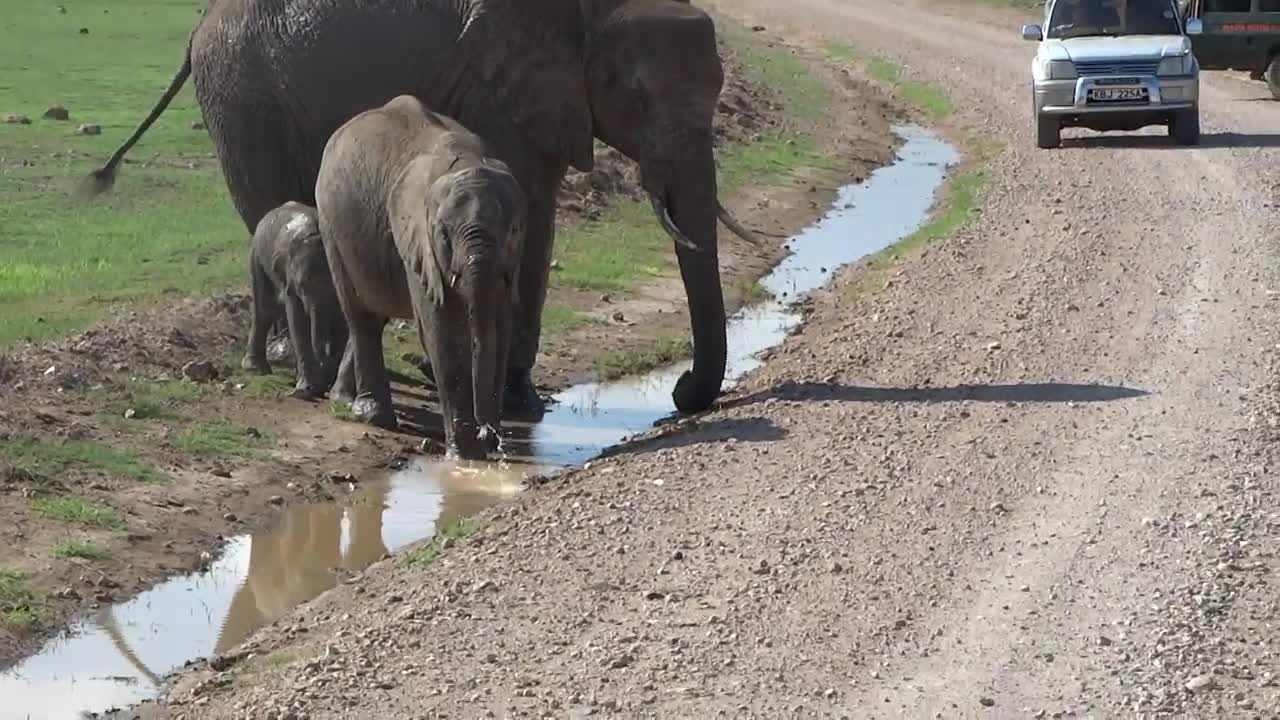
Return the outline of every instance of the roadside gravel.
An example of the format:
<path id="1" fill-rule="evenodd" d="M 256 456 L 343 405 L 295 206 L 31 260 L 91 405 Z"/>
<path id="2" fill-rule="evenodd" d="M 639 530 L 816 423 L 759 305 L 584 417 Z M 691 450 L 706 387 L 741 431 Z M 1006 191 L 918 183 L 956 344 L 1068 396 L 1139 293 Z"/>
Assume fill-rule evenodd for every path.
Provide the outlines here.
<path id="1" fill-rule="evenodd" d="M 1018 41 L 1015 18 L 1002 28 L 933 6 L 836 0 L 724 0 L 720 6 L 768 28 L 815 41 L 832 35 L 906 65 L 905 76 L 937 82 L 952 95 L 957 124 L 1002 141 L 980 214 L 960 232 L 901 261 L 884 288 L 868 294 L 856 269 L 816 296 L 811 317 L 721 408 L 635 449 L 549 484 L 492 513 L 483 529 L 449 548 L 425 570 L 384 562 L 251 641 L 256 658 L 182 674 L 155 715 L 208 718 L 633 717 L 1118 717 L 1271 718 L 1280 713 L 1276 571 L 1280 532 L 1276 468 L 1280 413 L 1277 367 L 1278 109 L 1260 102 L 1266 87 L 1206 76 L 1203 147 L 1174 150 L 1157 133 L 1071 140 L 1057 153 L 1034 150 L 1027 104 L 1028 46 Z"/>

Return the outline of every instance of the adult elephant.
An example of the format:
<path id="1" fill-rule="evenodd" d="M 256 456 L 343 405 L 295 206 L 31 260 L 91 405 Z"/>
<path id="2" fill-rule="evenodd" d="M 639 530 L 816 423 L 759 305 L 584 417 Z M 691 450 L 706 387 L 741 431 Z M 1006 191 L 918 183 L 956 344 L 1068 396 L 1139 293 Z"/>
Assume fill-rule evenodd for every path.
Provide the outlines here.
<path id="1" fill-rule="evenodd" d="M 738 235 L 749 236 L 718 203 L 711 124 L 724 78 L 712 19 L 685 0 L 214 0 L 190 38 L 185 61 L 152 113 L 91 179 L 94 193 L 109 188 L 122 159 L 191 76 L 233 201 L 250 230 L 271 209 L 290 199 L 314 205 L 314 188 L 322 151 L 331 133 L 352 116 L 403 94 L 416 95 L 429 109 L 451 116 L 485 139 L 519 179 L 530 202 L 526 242 L 518 284 L 520 291 L 504 405 L 508 412 L 523 413 L 542 409 L 530 375 L 537 351 L 554 236 L 556 191 L 568 167 L 592 169 L 594 136 L 638 162 L 642 184 L 665 231 L 673 237 L 688 301 L 694 345 L 694 367 L 679 378 L 672 396 L 679 411 L 696 413 L 709 407 L 719 393 L 726 366 L 725 312 L 719 274 L 716 226 L 717 216 Z"/>

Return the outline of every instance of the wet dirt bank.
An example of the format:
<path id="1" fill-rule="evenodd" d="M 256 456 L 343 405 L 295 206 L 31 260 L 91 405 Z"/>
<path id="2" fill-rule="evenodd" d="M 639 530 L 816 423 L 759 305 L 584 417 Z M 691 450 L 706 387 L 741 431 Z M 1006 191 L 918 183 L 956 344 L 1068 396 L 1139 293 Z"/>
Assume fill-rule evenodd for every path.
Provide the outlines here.
<path id="1" fill-rule="evenodd" d="M 224 540 L 282 525 L 293 505 L 348 499 L 348 483 L 372 486 L 409 461 L 431 458 L 418 450 L 419 436 L 381 433 L 333 418 L 323 405 L 281 399 L 288 382 L 284 372 L 264 381 L 235 371 L 249 309 L 244 295 L 177 302 L 164 312 L 139 311 L 66 341 L 19 349 L 0 361 L 0 377 L 10 400 L 0 410 L 0 434 L 10 452 L 0 466 L 0 539 L 22 550 L 7 556 L 0 570 L 0 605 L 5 612 L 36 608 L 36 624 L 0 628 L 0 667 L 9 667 L 67 619 L 117 606 L 168 577 L 217 565 Z M 814 74 L 832 90 L 830 113 L 819 119 L 790 118 L 769 87 L 734 81 L 726 89 L 726 138 L 738 140 L 788 127 L 809 133 L 829 166 L 773 186 L 743 185 L 724 202 L 750 227 L 772 230 L 800 227 L 827 205 L 836 185 L 891 159 L 895 142 L 888 126 L 895 113 L 879 93 L 814 63 Z M 632 353 L 686 323 L 679 293 L 665 281 L 635 292 L 590 299 L 606 317 L 621 312 L 623 320 L 586 326 L 539 358 L 539 379 L 548 394 L 600 375 L 597 367 L 570 346 L 599 346 Z M 754 298 L 750 283 L 786 254 L 779 241 L 766 235 L 758 248 L 722 232 L 725 289 L 734 307 Z M 609 179 L 569 178 L 564 199 L 568 212 L 589 219 L 616 190 Z M 411 409 L 428 395 L 404 362 L 396 397 Z M 439 423 L 427 413 L 414 413 L 411 419 L 429 428 Z M 729 76 L 749 74 L 740 61 Z M 605 161 L 605 175 L 619 174 Z"/>

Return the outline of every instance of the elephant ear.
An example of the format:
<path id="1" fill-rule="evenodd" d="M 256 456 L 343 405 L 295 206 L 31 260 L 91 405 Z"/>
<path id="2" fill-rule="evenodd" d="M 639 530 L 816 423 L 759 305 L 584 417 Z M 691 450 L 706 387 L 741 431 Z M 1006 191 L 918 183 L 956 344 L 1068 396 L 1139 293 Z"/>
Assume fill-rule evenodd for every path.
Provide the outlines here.
<path id="1" fill-rule="evenodd" d="M 544 153 L 567 160 L 575 169 L 588 173 L 594 166 L 594 143 L 591 108 L 587 88 L 584 62 L 588 34 L 578 3 L 541 3 L 524 0 L 500 0 L 483 6 L 476 4 L 466 20 L 458 41 L 458 46 L 469 65 L 495 94 L 498 104 L 497 111 L 507 114 Z"/>
<path id="2" fill-rule="evenodd" d="M 445 274 L 451 259 L 445 238 L 434 237 L 432 213 L 427 210 L 434 202 L 435 192 L 425 191 L 422 183 L 412 177 L 402 177 L 388 197 L 387 208 L 392 232 L 396 246 L 412 274 L 426 280 L 428 299 L 438 307 L 444 303 Z"/>

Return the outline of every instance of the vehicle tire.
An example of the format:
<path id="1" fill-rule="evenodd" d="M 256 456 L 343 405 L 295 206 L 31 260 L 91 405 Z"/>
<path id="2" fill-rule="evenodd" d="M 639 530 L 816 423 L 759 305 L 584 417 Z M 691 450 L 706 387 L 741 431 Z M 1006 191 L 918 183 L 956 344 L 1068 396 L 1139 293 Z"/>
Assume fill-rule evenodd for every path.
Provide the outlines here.
<path id="1" fill-rule="evenodd" d="M 1061 143 L 1061 121 L 1056 115 L 1037 113 L 1036 120 L 1037 146 L 1042 149 L 1058 148 Z"/>
<path id="2" fill-rule="evenodd" d="M 1274 99 L 1280 100 L 1280 53 L 1277 53 L 1271 60 L 1268 68 L 1266 80 Z"/>
<path id="3" fill-rule="evenodd" d="M 1181 145 L 1190 146 L 1198 144 L 1200 137 L 1200 127 L 1198 107 L 1173 111 L 1169 124 L 1169 133 L 1175 142 Z"/>

